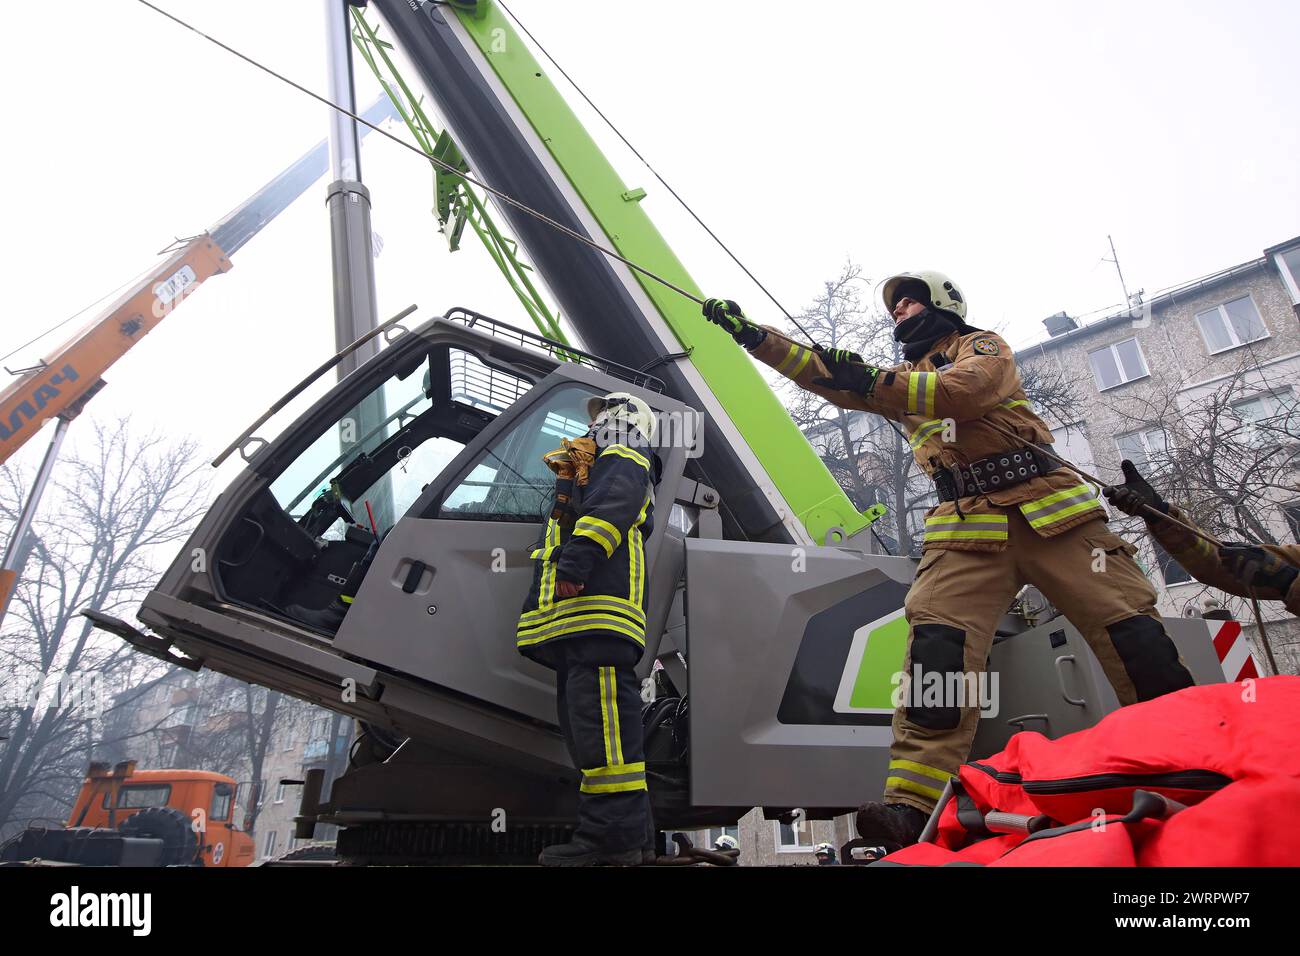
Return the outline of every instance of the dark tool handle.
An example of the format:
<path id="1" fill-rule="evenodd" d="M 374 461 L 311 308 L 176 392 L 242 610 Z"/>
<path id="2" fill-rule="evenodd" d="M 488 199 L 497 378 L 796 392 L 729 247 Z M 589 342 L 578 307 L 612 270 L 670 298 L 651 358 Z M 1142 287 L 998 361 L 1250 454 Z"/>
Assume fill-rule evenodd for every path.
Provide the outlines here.
<path id="1" fill-rule="evenodd" d="M 985 827 L 993 833 L 1032 833 L 1050 826 L 1053 822 L 1043 814 L 1034 816 L 997 811 L 991 811 L 985 815 L 984 820 Z"/>

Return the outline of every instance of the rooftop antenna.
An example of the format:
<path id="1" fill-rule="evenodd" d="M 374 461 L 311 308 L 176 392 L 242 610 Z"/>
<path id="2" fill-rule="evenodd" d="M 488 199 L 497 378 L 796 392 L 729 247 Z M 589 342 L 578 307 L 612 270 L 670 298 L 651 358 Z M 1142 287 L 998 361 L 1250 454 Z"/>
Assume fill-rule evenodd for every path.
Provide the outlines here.
<path id="1" fill-rule="evenodd" d="M 1114 243 L 1112 238 L 1108 233 L 1108 241 L 1111 247 L 1112 255 L 1111 259 L 1103 259 L 1103 261 L 1110 261 L 1115 265 L 1124 296 L 1125 309 L 1131 307 L 1132 303 L 1132 299 L 1129 294 L 1126 285 L 1118 259 Z"/>

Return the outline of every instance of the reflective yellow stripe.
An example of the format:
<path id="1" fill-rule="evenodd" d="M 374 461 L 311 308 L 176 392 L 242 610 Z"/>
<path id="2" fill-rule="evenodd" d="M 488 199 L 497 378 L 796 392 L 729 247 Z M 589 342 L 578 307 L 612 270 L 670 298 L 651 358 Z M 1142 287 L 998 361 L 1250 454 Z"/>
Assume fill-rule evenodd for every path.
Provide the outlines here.
<path id="1" fill-rule="evenodd" d="M 907 770 L 945 783 L 955 775 L 951 773 L 934 768 L 907 759 L 897 759 L 889 761 L 889 769 Z"/>
<path id="2" fill-rule="evenodd" d="M 999 403 L 1003 407 L 1012 408 L 1024 406 L 1033 409 L 1033 403 L 1027 400 L 1005 400 Z"/>
<path id="3" fill-rule="evenodd" d="M 989 515 L 973 514 L 959 518 L 954 515 L 931 516 L 925 519 L 924 541 L 961 540 L 981 540 L 1004 541 L 1008 539 L 1008 518 L 1004 515 Z M 981 525 L 985 527 L 971 527 Z"/>
<path id="4" fill-rule="evenodd" d="M 1051 494 L 1039 499 L 1021 504 L 1020 509 L 1030 525 L 1036 529 L 1058 522 L 1075 515 L 1095 508 L 1101 511 L 1101 505 L 1089 485 L 1081 484 Z"/>
<path id="5" fill-rule="evenodd" d="M 886 791 L 892 788 L 912 792 L 936 801 L 942 797 L 942 790 L 934 788 L 900 777 L 891 776 L 886 779 L 885 785 Z"/>
<path id="6" fill-rule="evenodd" d="M 1101 509 L 1100 503 L 1095 498 L 1088 501 L 1078 503 L 1064 509 L 1037 519 L 1030 520 L 1031 527 L 1038 528 L 1058 522 L 1081 512 L 1093 509 Z"/>
<path id="7" fill-rule="evenodd" d="M 635 526 L 629 531 L 630 541 L 628 552 L 629 557 L 628 600 L 640 608 L 642 600 L 644 585 L 644 556 L 643 539 L 639 527 Z"/>
<path id="8" fill-rule="evenodd" d="M 626 458 L 635 462 L 648 470 L 650 469 L 650 463 L 646 458 L 637 452 L 623 445 L 610 445 L 600 453 L 599 457 L 612 454 Z"/>
<path id="9" fill-rule="evenodd" d="M 608 631 L 625 635 L 644 647 L 644 630 L 626 619 L 611 615 L 589 614 L 563 618 L 543 628 L 531 628 L 518 631 L 517 646 L 522 647 L 565 636 L 569 634 L 595 630 Z"/>
<path id="10" fill-rule="evenodd" d="M 606 764 L 621 763 L 621 761 L 615 759 L 613 746 L 611 742 L 610 709 L 610 699 L 612 688 L 607 692 L 606 677 L 607 670 L 612 672 L 612 668 L 599 667 L 597 673 L 599 685 L 602 726 Z"/>
<path id="11" fill-rule="evenodd" d="M 354 598 L 346 595 L 340 595 L 340 600 L 345 604 L 351 605 L 349 604 L 353 603 Z"/>
<path id="12" fill-rule="evenodd" d="M 615 671 L 614 667 L 610 666 L 606 669 L 606 677 L 613 721 L 612 736 L 614 747 L 614 763 L 623 764 L 623 755 L 621 745 L 621 727 L 617 696 L 617 689 Z"/>
<path id="13" fill-rule="evenodd" d="M 798 353 L 798 346 L 792 342 L 789 346 L 786 354 L 776 366 L 777 371 L 783 374 L 785 373 L 785 369 L 791 362 Z"/>
<path id="14" fill-rule="evenodd" d="M 644 773 L 646 766 L 644 762 L 634 763 L 581 770 L 584 776 L 596 777 L 634 773 L 639 772 Z"/>
<path id="15" fill-rule="evenodd" d="M 812 354 L 811 350 L 806 349 L 792 342 L 785 356 L 775 367 L 780 374 L 790 378 L 796 378 L 807 364 Z"/>
<path id="16" fill-rule="evenodd" d="M 1073 496 L 1084 493 L 1091 493 L 1090 487 L 1086 484 L 1080 484 L 1067 489 L 1050 494 L 1042 498 L 1030 501 L 1021 505 L 1022 509 L 1031 511 L 1038 510 L 1049 505 Z"/>
<path id="17" fill-rule="evenodd" d="M 938 531 L 934 532 L 926 531 L 923 537 L 925 541 L 958 540 L 1008 540 L 1008 533 L 1004 531 Z"/>
<path id="18" fill-rule="evenodd" d="M 910 447 L 914 449 L 922 444 L 934 434 L 943 430 L 945 424 L 945 420 L 937 419 L 924 422 L 917 427 L 909 441 Z"/>
<path id="19" fill-rule="evenodd" d="M 644 621 L 645 614 L 640 604 L 627 599 L 612 595 L 592 595 L 560 599 L 549 609 L 537 609 L 523 613 L 520 617 L 521 626 L 535 627 L 549 619 L 557 618 L 567 614 L 583 610 L 617 611 L 633 617 L 639 621 Z"/>
<path id="20" fill-rule="evenodd" d="M 580 786 L 580 791 L 586 793 L 607 793 L 631 791 L 648 790 L 647 782 L 643 777 L 637 780 L 613 783 L 589 783 L 584 779 Z"/>
<path id="21" fill-rule="evenodd" d="M 577 520 L 573 532 L 574 536 L 582 536 L 594 541 L 600 545 L 608 559 L 622 542 L 622 534 L 614 525 L 609 522 L 594 516 L 583 516 Z"/>
<path id="22" fill-rule="evenodd" d="M 538 605 L 539 609 L 549 609 L 554 602 L 554 591 L 556 576 L 557 562 L 546 561 L 543 566 L 539 583 L 539 598 Z"/>
<path id="23" fill-rule="evenodd" d="M 937 372 L 914 372 L 909 374 L 908 389 L 908 414 L 930 415 L 934 413 L 934 399 L 937 383 Z"/>

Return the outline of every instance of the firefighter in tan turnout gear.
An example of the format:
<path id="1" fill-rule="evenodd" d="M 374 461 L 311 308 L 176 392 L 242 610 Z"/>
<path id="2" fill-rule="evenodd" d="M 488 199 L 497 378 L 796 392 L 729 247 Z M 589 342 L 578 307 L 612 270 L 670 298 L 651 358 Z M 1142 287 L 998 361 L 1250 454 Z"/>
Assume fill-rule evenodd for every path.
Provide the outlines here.
<path id="1" fill-rule="evenodd" d="M 1011 349 L 1000 336 L 965 325 L 966 303 L 958 287 L 941 273 L 926 271 L 894 276 L 883 284 L 882 295 L 907 361 L 892 370 L 869 366 L 855 353 L 802 346 L 775 329 L 751 323 L 733 301 L 712 299 L 705 303 L 705 316 L 731 333 L 755 357 L 839 407 L 875 412 L 902 425 L 918 464 L 935 483 L 940 503 L 925 514 L 922 556 L 905 604 L 909 635 L 902 700 L 893 717 L 893 743 L 883 802 L 868 803 L 857 813 L 860 837 L 893 849 L 915 841 L 948 780 L 967 757 L 979 717 L 979 701 L 944 698 L 939 706 L 924 685 L 971 687 L 984 669 L 998 620 L 1025 583 L 1035 585 L 1082 631 L 1123 705 L 1149 699 L 1194 683 L 1154 611 L 1155 591 L 1132 557 L 1137 549 L 1107 529 L 1104 510 L 1090 486 L 1037 451 L 1051 442 L 1051 433 L 1027 401 Z M 987 424 L 991 422 L 1020 436 L 1018 445 Z"/>

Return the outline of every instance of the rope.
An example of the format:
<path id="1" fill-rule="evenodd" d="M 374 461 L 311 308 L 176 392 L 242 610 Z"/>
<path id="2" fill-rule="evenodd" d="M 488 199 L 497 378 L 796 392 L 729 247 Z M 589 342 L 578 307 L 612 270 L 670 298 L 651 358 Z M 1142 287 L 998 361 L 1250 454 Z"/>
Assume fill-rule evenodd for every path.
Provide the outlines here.
<path id="1" fill-rule="evenodd" d="M 1209 543 L 1217 549 L 1223 546 L 1221 541 L 1212 535 L 1189 523 L 1179 520 L 1148 505 L 1142 503 L 1141 508 L 1144 517 L 1149 516 L 1157 520 L 1170 522 Z M 1272 651 L 1271 644 L 1254 588 L 1248 586 L 1253 614 L 1258 631 L 1272 670 L 1275 675 L 1279 673 Z M 1095 484 L 1104 487 L 1114 487 L 1074 464 L 1035 445 L 1034 450 L 1036 455 L 1040 453 L 1075 472 Z M 1025 440 L 1010 430 L 996 424 L 986 418 L 981 421 L 1001 434 L 1020 444 Z"/>

